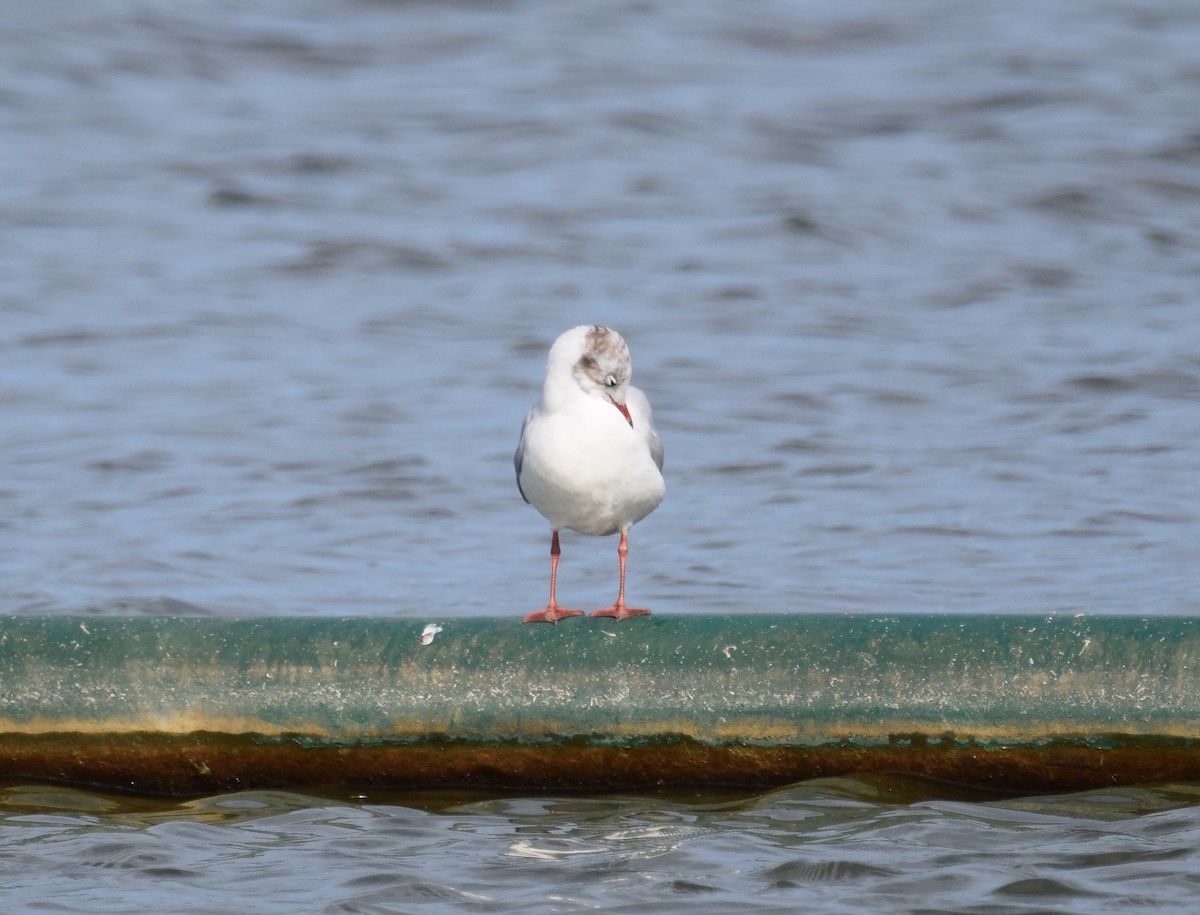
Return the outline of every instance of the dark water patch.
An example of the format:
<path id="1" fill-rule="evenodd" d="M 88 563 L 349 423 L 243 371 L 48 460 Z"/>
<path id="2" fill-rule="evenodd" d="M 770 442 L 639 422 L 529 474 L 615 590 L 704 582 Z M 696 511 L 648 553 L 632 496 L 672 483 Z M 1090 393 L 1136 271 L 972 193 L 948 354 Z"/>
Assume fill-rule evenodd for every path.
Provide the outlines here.
<path id="1" fill-rule="evenodd" d="M 851 109 L 832 109 L 823 111 L 820 123 L 827 132 L 857 139 L 865 137 L 874 138 L 901 136 L 912 133 L 920 133 L 930 126 L 933 115 L 928 109 L 914 107 L 910 101 L 887 106 L 876 106 L 864 104 Z"/>
<path id="2" fill-rule="evenodd" d="M 1131 878 L 1143 865 L 1174 861 L 1189 856 L 1189 850 L 1183 847 L 1163 849 L 1142 850 L 1132 847 L 1127 847 L 1117 851 L 1088 852 L 1077 856 L 1073 855 L 1058 856 L 1046 862 L 1045 867 L 1049 870 L 1085 871 L 1091 869 L 1122 868 Z"/>
<path id="3" fill-rule="evenodd" d="M 1110 455 L 1153 455 L 1173 453 L 1179 450 L 1178 446 L 1159 443 L 1142 445 L 1110 445 L 1089 447 L 1081 450 L 1081 454 Z"/>
<path id="4" fill-rule="evenodd" d="M 1109 192 L 1101 188 L 1082 186 L 1066 186 L 1032 197 L 1025 204 L 1032 209 L 1054 217 L 1074 221 L 1116 221 L 1125 211 L 1125 207 Z"/>
<path id="5" fill-rule="evenodd" d="M 697 548 L 702 550 L 725 551 L 736 545 L 733 541 L 727 540 L 699 540 L 696 544 Z M 711 572 L 712 568 L 701 567 L 695 567 L 695 571 L 704 572 Z"/>
<path id="6" fill-rule="evenodd" d="M 535 359 L 544 355 L 548 350 L 553 341 L 539 338 L 528 338 L 515 341 L 508 344 L 508 353 L 521 360 Z M 692 362 L 687 360 L 682 360 L 667 364 L 667 368 L 692 368 L 699 367 L 699 363 Z"/>
<path id="7" fill-rule="evenodd" d="M 714 300 L 731 301 L 760 299 L 763 295 L 762 290 L 753 286 L 729 286 L 714 290 L 708 296 Z"/>
<path id="8" fill-rule="evenodd" d="M 1036 877 L 1013 881 L 997 888 L 993 892 L 998 895 L 1041 899 L 1049 901 L 1066 898 L 1085 898 L 1097 895 L 1065 882 L 1049 878 Z"/>
<path id="9" fill-rule="evenodd" d="M 785 454 L 826 454 L 836 450 L 827 442 L 821 441 L 810 438 L 791 438 L 771 446 L 773 451 Z"/>
<path id="10" fill-rule="evenodd" d="M 340 414 L 337 418 L 347 423 L 357 425 L 388 425 L 400 423 L 411 420 L 411 414 L 396 403 L 389 401 L 375 401 L 357 406 Z"/>
<path id="11" fill-rule="evenodd" d="M 827 163 L 831 154 L 823 133 L 806 124 L 801 124 L 791 120 L 768 117 L 760 115 L 753 118 L 749 124 L 754 136 L 753 149 L 757 157 L 769 161 L 818 166 Z"/>
<path id="12" fill-rule="evenodd" d="M 874 464 L 858 463 L 835 463 L 833 464 L 821 464 L 805 467 L 800 470 L 800 474 L 804 476 L 813 476 L 844 477 L 857 476 L 873 472 L 876 468 Z"/>
<path id="13" fill-rule="evenodd" d="M 277 472 L 285 474 L 298 474 L 315 473 L 323 469 L 319 462 L 308 460 L 293 460 L 279 461 L 271 464 L 271 470 Z M 227 466 L 242 466 L 251 462 L 234 459 Z"/>
<path id="14" fill-rule="evenodd" d="M 1185 236 L 1168 228 L 1156 227 L 1147 227 L 1144 231 L 1145 238 L 1162 253 L 1172 255 L 1178 252 L 1181 247 L 1191 247 L 1191 241 Z"/>
<path id="15" fill-rule="evenodd" d="M 744 44 L 754 49 L 790 55 L 796 53 L 829 52 L 848 50 L 860 51 L 880 44 L 901 40 L 902 30 L 909 28 L 920 28 L 921 17 L 917 16 L 903 22 L 867 20 L 852 16 L 833 22 L 822 22 L 815 20 L 803 23 L 790 23 L 780 17 L 772 24 L 743 25 L 723 31 L 722 37 Z"/>
<path id="16" fill-rule="evenodd" d="M 394 887 L 398 884 L 407 883 L 408 877 L 391 873 L 382 872 L 358 876 L 345 881 L 341 886 L 351 891 L 365 889 L 388 889 Z"/>
<path id="17" fill-rule="evenodd" d="M 869 399 L 884 406 L 894 406 L 915 407 L 929 404 L 929 398 L 921 394 L 903 391 L 886 390 L 872 390 L 864 392 Z"/>
<path id="18" fill-rule="evenodd" d="M 985 537 L 996 537 L 994 533 L 976 529 L 930 524 L 924 525 L 911 525 L 894 528 L 890 533 L 902 535 L 911 534 L 958 538 Z"/>
<path id="19" fill-rule="evenodd" d="M 193 73 L 214 78 L 226 67 L 232 62 L 242 66 L 268 66 L 297 70 L 303 73 L 330 74 L 364 65 L 372 57 L 373 49 L 370 45 L 346 45 L 328 41 L 312 41 L 280 22 L 273 25 L 264 24 L 232 30 L 224 20 L 204 21 L 155 12 L 141 14 L 139 24 L 156 31 L 162 38 L 175 44 L 175 52 L 162 54 L 164 59 L 176 59 Z"/>
<path id="20" fill-rule="evenodd" d="M 1196 514 L 1185 512 L 1154 513 L 1132 510 L 1113 510 L 1086 517 L 1085 523 L 1105 526 L 1119 524 L 1130 521 L 1169 524 L 1186 524 L 1194 522 L 1196 518 Z"/>
<path id="21" fill-rule="evenodd" d="M 85 329 L 67 329 L 50 333 L 34 334 L 23 337 L 17 342 L 19 346 L 35 348 L 48 347 L 70 347 L 96 344 L 106 342 L 106 335 L 102 332 Z"/>
<path id="22" fill-rule="evenodd" d="M 410 879 L 393 883 L 378 901 L 393 905 L 398 902 L 425 903 L 455 900 L 466 903 L 472 896 L 448 884 L 436 883 L 425 880 L 414 880 Z M 352 900 L 333 907 L 329 911 L 363 912 Z"/>
<path id="23" fill-rule="evenodd" d="M 111 600 L 85 607 L 82 612 L 92 615 L 104 616 L 125 615 L 150 616 L 214 616 L 214 610 L 181 599 L 170 597 L 151 597 L 149 598 L 128 598 Z"/>
<path id="24" fill-rule="evenodd" d="M 958 308 L 990 302 L 1004 295 L 1007 291 L 1007 284 L 999 280 L 984 279 L 955 286 L 929 295 L 928 301 L 932 306 L 947 308 Z"/>
<path id="25" fill-rule="evenodd" d="M 413 490 L 401 487 L 372 487 L 359 490 L 341 490 L 331 493 L 301 497 L 290 503 L 293 507 L 301 509 L 310 509 L 327 506 L 334 506 L 359 501 L 389 503 L 411 503 L 419 500 L 419 494 Z"/>
<path id="26" fill-rule="evenodd" d="M 1164 369 L 1142 373 L 1138 378 L 1139 386 L 1149 393 L 1164 397 L 1191 399 L 1200 398 L 1200 374 L 1191 371 L 1171 369 Z"/>
<path id="27" fill-rule="evenodd" d="M 387 309 L 378 311 L 375 316 L 361 322 L 358 326 L 358 331 L 361 336 L 369 338 L 378 337 L 397 337 L 411 339 L 421 331 L 440 330 L 451 332 L 459 330 L 458 321 L 454 316 L 435 306 L 417 304 L 399 311 Z"/>
<path id="28" fill-rule="evenodd" d="M 666 882 L 666 889 L 674 893 L 691 896 L 701 895 L 720 892 L 720 888 L 704 883 L 700 883 L 690 880 L 677 878 Z"/>
<path id="29" fill-rule="evenodd" d="M 261 332 L 288 330 L 297 331 L 298 325 L 285 310 L 232 307 L 225 309 L 208 308 L 209 302 L 202 307 L 192 310 L 186 316 L 182 316 L 175 332 L 198 339 L 206 338 L 210 335 L 219 338 L 228 336 L 239 337 L 254 331 Z"/>
<path id="30" fill-rule="evenodd" d="M 1156 158 L 1173 162 L 1188 163 L 1200 161 L 1200 130 L 1183 134 L 1168 141 L 1158 148 L 1154 154 Z"/>
<path id="31" fill-rule="evenodd" d="M 278 206 L 276 198 L 246 190 L 239 187 L 228 186 L 215 189 L 208 195 L 208 203 L 211 207 L 219 209 L 260 207 L 264 208 Z"/>
<path id="32" fill-rule="evenodd" d="M 1147 178 L 1138 182 L 1138 186 L 1169 201 L 1192 200 L 1200 200 L 1200 183 L 1164 178 Z"/>
<path id="33" fill-rule="evenodd" d="M 830 404 L 826 398 L 819 397 L 806 392 L 783 392 L 770 394 L 768 398 L 770 402 L 779 404 L 786 407 L 817 411 L 830 409 Z"/>
<path id="34" fill-rule="evenodd" d="M 722 476 L 754 476 L 769 473 L 783 469 L 785 466 L 782 462 L 774 461 L 753 463 L 728 463 L 713 465 L 702 468 L 704 473 Z"/>
<path id="35" fill-rule="evenodd" d="M 147 868 L 160 868 L 167 857 L 161 852 L 146 850 L 145 836 L 127 836 L 118 841 L 102 841 L 92 844 L 79 862 L 88 866 L 100 868 L 116 868 L 144 873 Z"/>
<path id="36" fill-rule="evenodd" d="M 691 122 L 662 111 L 630 109 L 613 113 L 605 118 L 605 122 L 622 130 L 653 137 L 662 136 L 678 136 L 690 133 L 694 130 Z M 536 129 L 544 131 L 550 127 L 545 121 L 535 125 Z M 645 192 L 652 190 L 652 186 L 642 185 L 640 191 Z"/>
<path id="37" fill-rule="evenodd" d="M 822 233 L 823 225 L 812 213 L 794 211 L 783 217 L 782 222 L 783 228 L 789 232 L 798 235 L 814 235 Z"/>
<path id="38" fill-rule="evenodd" d="M 1161 397 L 1193 399 L 1200 396 L 1200 376 L 1193 372 L 1179 369 L 1160 369 L 1126 375 L 1092 374 L 1077 376 L 1067 380 L 1068 385 L 1087 391 L 1104 394 L 1118 394 L 1137 392 Z M 1135 418 L 1142 418 L 1139 413 Z"/>
<path id="39" fill-rule="evenodd" d="M 1084 375 L 1068 379 L 1068 384 L 1079 389 L 1100 393 L 1121 393 L 1135 390 L 1137 386 L 1136 382 L 1131 378 L 1108 375 Z"/>
<path id="40" fill-rule="evenodd" d="M 412 468 L 423 468 L 431 466 L 427 458 L 417 455 L 409 455 L 401 457 L 383 459 L 352 467 L 343 472 L 349 475 L 375 477 L 381 477 L 397 480 L 412 480 L 425 479 L 424 475 L 411 474 Z"/>
<path id="41" fill-rule="evenodd" d="M 774 887 L 791 887 L 814 883 L 849 882 L 867 879 L 878 879 L 897 876 L 900 872 L 887 867 L 863 863 L 856 861 L 814 861 L 803 859 L 799 859 L 774 866 L 759 874 L 762 878 L 774 881 Z"/>
<path id="42" fill-rule="evenodd" d="M 343 174 L 362 167 L 361 161 L 356 158 L 345 155 L 316 152 L 299 152 L 291 155 L 280 162 L 278 166 L 281 170 L 299 175 L 312 176 L 330 176 Z"/>
<path id="43" fill-rule="evenodd" d="M 980 95 L 955 100 L 942 105 L 943 110 L 950 113 L 975 112 L 1022 112 L 1045 106 L 1074 104 L 1088 101 L 1092 96 L 1075 92 L 1067 92 L 1046 88 L 1024 88 L 990 92 Z"/>
<path id="44" fill-rule="evenodd" d="M 168 452 L 153 450 L 137 452 L 120 458 L 107 458 L 91 461 L 87 466 L 91 470 L 106 474 L 115 473 L 151 473 L 160 471 L 170 464 L 173 456 Z"/>
<path id="45" fill-rule="evenodd" d="M 323 274 L 345 270 L 386 271 L 437 271 L 447 269 L 448 263 L 435 253 L 413 246 L 383 243 L 370 240 L 327 240 L 313 243 L 300 258 L 280 265 L 282 271 L 306 274 Z"/>
<path id="46" fill-rule="evenodd" d="M 1032 288 L 1047 290 L 1059 290 L 1068 288 L 1076 283 L 1078 276 L 1074 270 L 1060 265 L 1044 264 L 1027 264 L 1014 267 L 1014 271 L 1026 285 Z"/>
<path id="47" fill-rule="evenodd" d="M 1092 527 L 1082 528 L 1057 528 L 1046 531 L 1047 536 L 1058 538 L 1079 539 L 1097 539 L 1122 536 L 1122 532 L 1109 529 Z"/>

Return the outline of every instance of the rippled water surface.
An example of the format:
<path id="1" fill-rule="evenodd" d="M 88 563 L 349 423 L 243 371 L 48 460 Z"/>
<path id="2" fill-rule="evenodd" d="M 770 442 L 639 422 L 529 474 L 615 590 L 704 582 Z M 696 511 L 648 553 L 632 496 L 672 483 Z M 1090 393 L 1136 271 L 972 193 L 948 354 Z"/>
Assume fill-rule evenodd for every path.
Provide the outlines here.
<path id="1" fill-rule="evenodd" d="M 523 614 L 544 602 L 548 531 L 512 485 L 511 453 L 553 337 L 576 322 L 607 322 L 626 334 L 667 448 L 668 499 L 632 533 L 630 596 L 662 613 L 800 610 L 1196 613 L 1200 608 L 1200 354 L 1200 6 L 1183 0 L 977 4 L 926 2 L 428 2 L 269 0 L 251 4 L 99 1 L 10 5 L 0 33 L 0 612 Z M 5 796 L 4 907 L 64 911 L 403 911 L 472 905 L 484 910 L 763 907 L 885 911 L 1161 910 L 1195 896 L 1196 809 L 1190 787 L 1027 801 L 897 797 L 873 786 L 824 783 L 725 804 L 682 797 L 496 800 L 436 806 L 252 795 L 137 811 L 93 795 L 24 787 Z M 583 607 L 610 603 L 615 586 L 615 543 L 566 535 L 559 595 Z"/>
<path id="2" fill-rule="evenodd" d="M 360 799 L 348 804 L 287 794 L 250 793 L 166 807 L 56 789 L 12 788 L 0 793 L 0 876 L 6 908 L 64 912 L 325 912 L 366 913 L 429 911 L 529 912 L 634 911 L 721 913 L 744 909 L 760 911 L 1005 913 L 1024 912 L 1192 911 L 1200 885 L 1200 795 L 1194 786 L 1114 790 L 1078 795 L 987 802 L 932 793 L 929 785 L 841 780 L 814 782 L 758 797 L 668 796 L 467 800 L 428 798 L 422 807 Z"/>
<path id="3" fill-rule="evenodd" d="M 521 419 L 538 392 L 547 344 L 573 323 L 607 322 L 625 332 L 667 446 L 668 501 L 634 532 L 630 590 L 660 612 L 764 610 L 1197 611 L 1200 266 L 1199 8 L 1189 2 L 843 3 L 492 3 L 294 2 L 173 4 L 106 0 L 85 4 L 24 4 L 5 15 L 0 168 L 0 534 L 1 610 L 178 609 L 177 600 L 217 613 L 520 613 L 544 600 L 546 526 L 516 495 L 510 461 Z M 610 602 L 616 561 L 612 542 L 566 537 L 562 594 L 586 605 Z"/>

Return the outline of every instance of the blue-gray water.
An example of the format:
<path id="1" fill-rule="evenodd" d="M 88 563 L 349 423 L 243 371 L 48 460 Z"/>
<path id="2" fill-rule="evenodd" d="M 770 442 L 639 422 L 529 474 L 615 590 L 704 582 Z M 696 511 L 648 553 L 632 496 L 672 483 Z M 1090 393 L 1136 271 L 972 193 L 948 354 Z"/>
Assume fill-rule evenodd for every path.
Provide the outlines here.
<path id="1" fill-rule="evenodd" d="M 26 788 L 0 792 L 0 887 L 5 911 L 214 913 L 604 912 L 727 913 L 735 911 L 973 913 L 1150 911 L 1193 912 L 1200 887 L 1200 787 L 1125 788 L 1079 795 L 985 802 L 929 793 L 926 785 L 841 779 L 818 781 L 751 798 L 677 795 L 456 800 L 436 808 L 359 799 L 343 802 L 279 793 L 249 793 L 172 806 L 144 802 L 139 806 L 81 792 Z"/>
<path id="2" fill-rule="evenodd" d="M 415 2 L 296 0 L 242 4 L 100 1 L 9 5 L 0 34 L 0 612 L 387 614 L 525 613 L 545 602 L 547 529 L 513 487 L 510 453 L 554 335 L 577 322 L 607 322 L 625 333 L 667 447 L 668 501 L 633 531 L 629 597 L 662 613 L 763 610 L 1196 613 L 1200 608 L 1200 106 L 1200 10 L 1189 0 L 937 2 Z M 97 795 L 28 788 L 6 795 L 2 875 L 6 907 L 66 911 L 403 911 L 474 906 L 497 911 L 776 906 L 786 910 L 1103 911 L 1153 900 L 1161 909 L 1195 894 L 1197 818 L 1188 786 L 1003 804 L 912 797 L 872 785 L 819 783 L 752 800 L 512 799 L 452 806 L 235 796 L 142 816 Z M 570 605 L 605 606 L 615 593 L 615 543 L 566 535 L 559 594 Z"/>

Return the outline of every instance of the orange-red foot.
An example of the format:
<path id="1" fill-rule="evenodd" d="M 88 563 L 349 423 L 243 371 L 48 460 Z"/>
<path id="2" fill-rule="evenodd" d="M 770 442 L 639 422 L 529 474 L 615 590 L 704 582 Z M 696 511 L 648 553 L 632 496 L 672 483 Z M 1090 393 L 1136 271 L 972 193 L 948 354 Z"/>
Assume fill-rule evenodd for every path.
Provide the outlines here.
<path id="1" fill-rule="evenodd" d="M 613 618 L 619 621 L 634 616 L 646 616 L 651 615 L 651 610 L 643 608 L 634 608 L 628 607 L 623 604 L 617 604 L 612 607 L 596 611 L 590 614 L 591 617 L 606 617 Z"/>
<path id="2" fill-rule="evenodd" d="M 526 615 L 522 621 L 526 623 L 543 622 L 555 623 L 560 619 L 573 616 L 584 616 L 583 611 L 570 609 L 565 609 L 555 606 Z"/>

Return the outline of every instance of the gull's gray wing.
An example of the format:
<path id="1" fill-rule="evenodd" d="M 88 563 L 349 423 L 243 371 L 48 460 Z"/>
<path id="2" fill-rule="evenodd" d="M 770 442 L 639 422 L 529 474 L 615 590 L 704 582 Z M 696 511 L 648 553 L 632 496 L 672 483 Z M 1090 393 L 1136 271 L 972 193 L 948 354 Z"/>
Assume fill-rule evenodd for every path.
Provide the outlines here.
<path id="1" fill-rule="evenodd" d="M 634 424 L 636 428 L 640 429 L 650 451 L 653 460 L 661 473 L 663 468 L 664 452 L 662 442 L 653 424 L 652 410 L 648 400 L 642 391 L 638 388 L 630 386 L 626 394 L 626 404 L 635 420 Z"/>
<path id="2" fill-rule="evenodd" d="M 516 450 L 514 454 L 514 466 L 516 477 L 517 487 L 524 501 L 529 502 L 521 487 L 520 480 L 523 463 L 525 446 L 525 434 L 531 414 L 527 414 L 522 424 L 521 432 Z"/>

